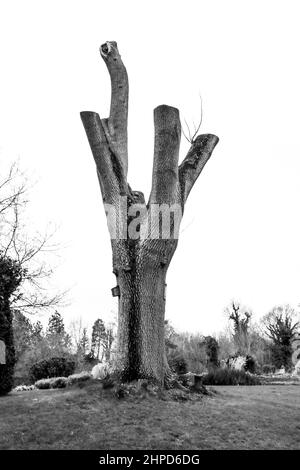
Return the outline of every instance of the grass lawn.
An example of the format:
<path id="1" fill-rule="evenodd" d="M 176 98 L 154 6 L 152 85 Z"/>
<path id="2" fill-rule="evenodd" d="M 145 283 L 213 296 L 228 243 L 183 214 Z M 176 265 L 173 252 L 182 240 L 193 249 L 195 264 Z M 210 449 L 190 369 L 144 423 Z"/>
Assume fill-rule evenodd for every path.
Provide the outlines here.
<path id="1" fill-rule="evenodd" d="M 165 401 L 149 398 L 136 401 L 132 398 L 120 400 L 113 398 L 97 384 L 80 389 L 74 388 L 59 390 L 39 390 L 28 392 L 14 392 L 5 397 L 0 397 L 0 449 L 143 449 L 172 450 L 231 449 L 300 449 L 300 387 L 295 385 L 242 386 L 226 386 L 213 387 L 218 393 L 212 397 L 205 397 L 199 402 L 183 402 Z"/>

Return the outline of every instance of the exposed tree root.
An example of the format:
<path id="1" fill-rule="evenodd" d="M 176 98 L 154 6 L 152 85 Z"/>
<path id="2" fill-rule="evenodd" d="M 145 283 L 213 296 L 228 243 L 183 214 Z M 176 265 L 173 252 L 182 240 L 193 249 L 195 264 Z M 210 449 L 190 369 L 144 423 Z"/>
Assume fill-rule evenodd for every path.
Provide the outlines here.
<path id="1" fill-rule="evenodd" d="M 124 399 L 128 398 L 135 399 L 140 399 L 152 397 L 159 399 L 166 400 L 184 401 L 191 400 L 195 401 L 201 399 L 205 395 L 213 395 L 200 381 L 199 383 L 193 374 L 178 375 L 172 374 L 172 382 L 170 379 L 163 387 L 152 381 L 147 379 L 140 379 L 126 383 L 122 383 L 116 376 L 111 376 L 101 380 L 102 388 L 110 393 L 119 399 Z"/>

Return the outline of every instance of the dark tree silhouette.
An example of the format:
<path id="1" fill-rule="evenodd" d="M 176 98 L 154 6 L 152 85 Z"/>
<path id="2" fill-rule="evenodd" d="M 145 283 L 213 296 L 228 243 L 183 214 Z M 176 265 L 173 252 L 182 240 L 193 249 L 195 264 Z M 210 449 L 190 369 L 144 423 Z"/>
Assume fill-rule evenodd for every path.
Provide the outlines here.
<path id="1" fill-rule="evenodd" d="M 70 335 L 66 332 L 64 323 L 63 319 L 61 315 L 57 310 L 50 317 L 48 323 L 46 334 L 47 342 L 50 348 L 57 350 L 61 349 L 61 351 L 67 350 L 71 344 L 71 339 Z"/>
<path id="2" fill-rule="evenodd" d="M 19 263 L 6 256 L 7 257 L 0 257 L 0 342 L 4 357 L 0 364 L 0 395 L 3 395 L 9 392 L 13 386 L 13 378 L 14 368 L 16 360 L 15 353 L 13 331 L 13 313 L 11 307 L 11 297 L 22 282 L 23 272 L 22 268 Z"/>
<path id="3" fill-rule="evenodd" d="M 208 369 L 215 368 L 219 366 L 219 361 L 218 357 L 219 347 L 217 340 L 213 337 L 212 336 L 209 336 L 205 337 L 205 346 L 207 358 L 207 363 Z"/>
<path id="4" fill-rule="evenodd" d="M 219 139 L 213 134 L 203 134 L 193 138 L 189 152 L 178 167 L 181 127 L 178 109 L 165 105 L 158 106 L 154 111 L 155 144 L 151 194 L 147 205 L 142 192 L 132 190 L 127 181 L 128 160 L 127 137 L 128 95 L 128 79 L 126 69 L 121 59 L 116 42 L 107 42 L 100 47 L 100 54 L 108 69 L 111 81 L 111 104 L 109 117 L 102 120 L 96 112 L 86 111 L 81 113 L 81 117 L 95 161 L 103 200 L 107 211 L 114 213 L 118 229 L 116 234 L 112 233 L 110 216 L 108 221 L 110 226 L 113 257 L 113 271 L 117 279 L 117 286 L 112 293 L 119 297 L 117 352 L 116 368 L 120 373 L 122 381 L 129 381 L 140 378 L 151 379 L 161 384 L 171 378 L 165 354 L 164 329 L 165 301 L 165 285 L 167 270 L 177 246 L 178 239 L 177 235 L 180 221 L 187 198 L 195 182 L 211 155 Z M 169 223 L 164 224 L 161 211 L 163 205 L 169 209 Z M 159 218 L 154 217 L 159 208 Z"/>
<path id="5" fill-rule="evenodd" d="M 292 356 L 293 352 L 292 343 L 300 325 L 299 321 L 296 321 L 296 312 L 288 305 L 275 307 L 268 315 L 264 316 L 263 322 L 265 326 L 265 333 L 272 341 L 272 353 L 273 361 L 276 367 L 280 367 L 283 366 L 288 369 L 292 367 Z"/>
<path id="6" fill-rule="evenodd" d="M 92 328 L 91 347 L 91 356 L 94 358 L 99 360 L 101 347 L 102 347 L 103 351 L 103 355 L 101 356 L 104 356 L 104 348 L 103 348 L 106 338 L 106 331 L 105 326 L 103 320 L 99 318 L 94 323 Z"/>

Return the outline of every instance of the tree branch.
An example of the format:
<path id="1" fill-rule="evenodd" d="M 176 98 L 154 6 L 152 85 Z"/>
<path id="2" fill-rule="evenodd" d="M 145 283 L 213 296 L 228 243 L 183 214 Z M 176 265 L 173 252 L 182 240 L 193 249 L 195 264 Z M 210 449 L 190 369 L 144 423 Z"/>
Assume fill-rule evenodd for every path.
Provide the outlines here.
<path id="1" fill-rule="evenodd" d="M 129 89 L 127 71 L 121 59 L 116 42 L 112 41 L 108 41 L 100 46 L 100 53 L 108 69 L 111 80 L 111 100 L 110 115 L 108 121 L 108 128 L 111 139 L 115 149 L 122 163 L 125 176 L 127 176 L 128 164 L 127 135 L 128 111 L 128 99 Z"/>
<path id="2" fill-rule="evenodd" d="M 172 204 L 178 201 L 178 163 L 181 131 L 181 127 L 178 109 L 165 105 L 161 105 L 154 109 L 155 142 L 154 147 L 154 157 L 152 181 L 152 188 L 149 203 L 160 203 Z"/>
<path id="3" fill-rule="evenodd" d="M 197 137 L 191 147 L 187 155 L 184 160 L 179 167 L 179 179 L 181 188 L 182 200 L 184 205 L 191 190 L 195 182 L 202 171 L 205 165 L 209 159 L 213 151 L 219 140 L 217 136 L 210 134 L 202 134 Z"/>
<path id="4" fill-rule="evenodd" d="M 98 113 L 87 111 L 80 113 L 97 168 L 98 176 L 102 193 L 103 199 L 105 203 L 114 204 L 119 196 L 127 193 L 127 185 L 124 171 L 108 132 L 107 119 L 100 119 Z"/>

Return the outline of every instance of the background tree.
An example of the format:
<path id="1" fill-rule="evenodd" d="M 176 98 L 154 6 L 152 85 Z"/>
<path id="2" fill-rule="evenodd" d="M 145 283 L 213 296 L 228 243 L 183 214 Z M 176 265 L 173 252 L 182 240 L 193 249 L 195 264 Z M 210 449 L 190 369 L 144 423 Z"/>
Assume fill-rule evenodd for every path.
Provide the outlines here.
<path id="1" fill-rule="evenodd" d="M 18 361 L 28 347 L 32 347 L 31 346 L 34 340 L 34 334 L 36 334 L 35 326 L 31 322 L 23 313 L 16 309 L 13 314 L 13 329 L 15 349 L 15 353 L 16 361 Z"/>
<path id="2" fill-rule="evenodd" d="M 80 318 L 72 320 L 69 327 L 70 334 L 72 342 L 72 348 L 76 356 L 77 368 L 84 370 L 88 363 L 92 363 L 93 359 L 89 352 L 89 348 L 90 344 L 87 327 L 83 326 L 83 322 L 81 316 Z"/>
<path id="3" fill-rule="evenodd" d="M 36 344 L 41 341 L 42 341 L 44 335 L 43 334 L 43 327 L 41 322 L 39 321 L 37 321 L 32 327 L 32 341 L 35 345 Z"/>
<path id="4" fill-rule="evenodd" d="M 119 297 L 117 353 L 116 368 L 124 382 L 140 378 L 149 378 L 163 385 L 164 379 L 171 380 L 165 355 L 164 332 L 165 298 L 165 286 L 167 270 L 177 246 L 177 228 L 174 213 L 169 224 L 170 233 L 167 237 L 161 224 L 151 223 L 152 216 L 159 205 L 164 204 L 170 207 L 174 206 L 182 212 L 189 194 L 195 182 L 211 155 L 218 141 L 216 135 L 208 134 L 194 136 L 189 152 L 183 162 L 178 166 L 181 127 L 178 109 L 166 105 L 158 106 L 154 111 L 155 143 L 151 194 L 147 205 L 142 192 L 132 190 L 127 181 L 128 161 L 127 136 L 128 101 L 128 79 L 126 69 L 121 59 L 116 42 L 107 42 L 100 47 L 100 53 L 108 69 L 111 80 L 111 103 L 109 119 L 101 119 L 97 113 L 88 111 L 80 113 L 95 161 L 103 200 L 106 206 L 114 209 L 118 224 L 118 235 L 111 237 L 113 257 L 113 271 L 117 279 L 117 288 L 114 292 Z M 139 220 L 132 221 L 139 212 Z"/>
<path id="5" fill-rule="evenodd" d="M 79 318 L 73 319 L 71 321 L 69 325 L 68 331 L 69 331 L 73 346 L 75 348 L 75 352 L 76 354 L 80 353 L 81 355 L 82 351 L 81 344 L 83 332 L 84 328 L 82 319 L 80 316 Z"/>
<path id="6" fill-rule="evenodd" d="M 61 315 L 57 310 L 49 318 L 48 324 L 46 332 L 46 336 L 50 349 L 55 350 L 57 354 L 63 353 L 68 350 L 71 345 L 71 339 L 70 335 L 66 332 L 64 323 L 63 319 Z"/>
<path id="7" fill-rule="evenodd" d="M 111 358 L 112 346 L 115 338 L 114 333 L 114 329 L 112 324 L 106 326 L 105 331 L 104 339 L 102 345 L 103 345 L 104 355 L 106 361 L 110 361 Z"/>
<path id="8" fill-rule="evenodd" d="M 104 323 L 102 319 L 98 318 L 94 323 L 92 328 L 91 347 L 91 356 L 95 359 L 99 360 L 101 358 L 102 361 L 104 354 L 104 349 L 103 347 L 105 343 L 106 339 L 106 331 Z M 100 358 L 100 352 L 102 349 L 102 354 Z"/>
<path id="9" fill-rule="evenodd" d="M 224 364 L 227 360 L 228 358 L 233 356 L 236 352 L 236 348 L 233 340 L 231 331 L 230 330 L 228 326 L 227 328 L 218 335 L 219 353 L 219 358 L 223 363 Z"/>
<path id="10" fill-rule="evenodd" d="M 236 354 L 242 355 L 246 355 L 250 352 L 249 343 L 249 334 L 250 322 L 252 314 L 244 309 L 237 303 L 233 301 L 230 306 L 227 310 L 229 320 L 232 320 L 233 324 L 233 336 L 234 342 L 236 349 Z"/>
<path id="11" fill-rule="evenodd" d="M 176 340 L 178 339 L 178 335 L 173 327 L 168 320 L 165 320 L 165 346 L 168 353 L 169 350 L 176 349 L 177 347 Z"/>
<path id="12" fill-rule="evenodd" d="M 0 364 L 0 396 L 7 393 L 13 388 L 13 378 L 15 362 L 16 361 L 15 352 L 13 332 L 13 314 L 11 306 L 11 297 L 22 282 L 23 272 L 21 265 L 17 262 L 6 256 L 2 256 L 0 252 L 0 341 L 4 344 L 5 358 L 5 363 Z"/>
<path id="13" fill-rule="evenodd" d="M 255 358 L 256 364 L 256 369 L 259 370 L 259 366 L 268 365 L 272 364 L 272 359 L 271 344 L 269 339 L 265 335 L 262 330 L 260 326 L 255 324 L 251 324 L 249 330 L 249 353 Z"/>
<path id="14" fill-rule="evenodd" d="M 82 352 L 83 356 L 86 356 L 87 352 L 88 354 L 89 345 L 89 341 L 87 329 L 88 328 L 84 327 L 82 333 L 82 335 L 80 339 L 79 347 Z"/>
<path id="15" fill-rule="evenodd" d="M 44 282 L 51 276 L 52 270 L 47 267 L 44 259 L 40 256 L 50 249 L 48 234 L 43 237 L 36 234 L 31 236 L 27 226 L 23 220 L 27 202 L 26 185 L 26 178 L 19 170 L 17 164 L 13 164 L 0 181 L 0 224 L 1 228 L 0 237 L 0 325 L 2 340 L 5 344 L 6 352 L 6 365 L 0 365 L 0 389 L 6 394 L 12 386 L 13 382 L 12 378 L 15 361 L 15 350 L 13 340 L 13 317 L 15 310 L 22 313 L 39 311 L 43 309 L 51 308 L 62 300 L 63 294 L 50 296 L 44 288 Z"/>
<path id="16" fill-rule="evenodd" d="M 61 303 L 65 293 L 63 292 L 50 295 L 51 290 L 49 282 L 53 272 L 46 260 L 50 253 L 53 253 L 58 247 L 51 241 L 54 235 L 54 231 L 50 232 L 46 231 L 44 236 L 37 232 L 31 232 L 27 219 L 26 206 L 27 208 L 29 193 L 28 189 L 29 185 L 26 177 L 19 169 L 17 163 L 13 163 L 7 172 L 0 182 L 0 223 L 1 227 L 0 240 L 0 251 L 2 259 L 8 258 L 13 260 L 20 265 L 22 272 L 22 279 L 15 291 L 11 294 L 10 303 L 12 309 L 16 309 L 24 313 L 34 313 L 53 308 Z"/>
<path id="17" fill-rule="evenodd" d="M 207 358 L 207 365 L 208 369 L 215 368 L 219 366 L 219 361 L 218 357 L 219 347 L 217 340 L 214 337 L 210 336 L 206 336 L 205 339 L 205 347 Z"/>
<path id="18" fill-rule="evenodd" d="M 266 335 L 271 339 L 272 343 L 271 352 L 272 350 L 272 358 L 274 365 L 278 368 L 283 366 L 287 369 L 292 368 L 292 342 L 299 328 L 298 314 L 288 305 L 283 306 L 277 306 L 268 314 L 262 319 L 265 329 Z"/>

